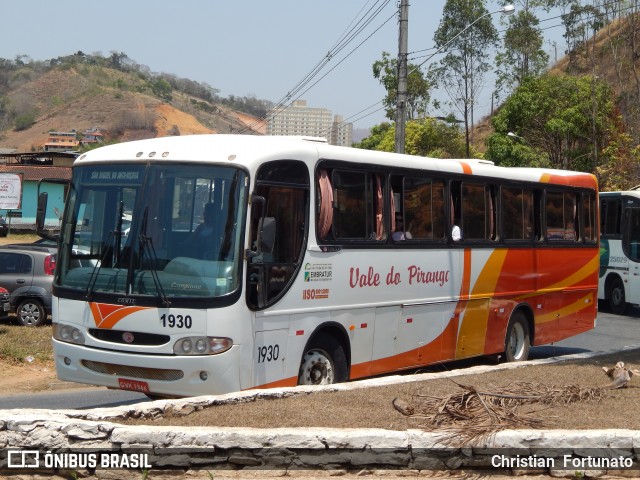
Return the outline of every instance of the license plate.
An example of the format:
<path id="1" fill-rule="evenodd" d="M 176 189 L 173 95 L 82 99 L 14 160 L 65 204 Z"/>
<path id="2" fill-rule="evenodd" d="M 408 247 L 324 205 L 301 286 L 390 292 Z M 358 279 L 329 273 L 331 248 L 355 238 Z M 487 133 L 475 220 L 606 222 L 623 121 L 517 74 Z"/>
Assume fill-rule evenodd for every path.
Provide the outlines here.
<path id="1" fill-rule="evenodd" d="M 121 378 L 118 378 L 119 388 L 122 390 L 134 391 L 144 393 L 148 393 L 150 392 L 148 383 L 143 381 L 134 380 Z"/>
<path id="2" fill-rule="evenodd" d="M 3 306 L 3 310 L 5 311 L 9 311 L 10 309 L 10 305 L 9 303 L 5 303 Z"/>

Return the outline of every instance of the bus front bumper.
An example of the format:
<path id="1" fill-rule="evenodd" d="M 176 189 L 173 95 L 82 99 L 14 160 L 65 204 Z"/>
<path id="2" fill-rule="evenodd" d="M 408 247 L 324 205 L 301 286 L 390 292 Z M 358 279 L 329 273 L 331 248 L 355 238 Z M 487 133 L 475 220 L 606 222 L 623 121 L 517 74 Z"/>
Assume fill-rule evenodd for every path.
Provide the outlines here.
<path id="1" fill-rule="evenodd" d="M 53 339 L 53 349 L 57 375 L 60 380 L 125 390 L 136 391 L 149 395 L 184 397 L 222 394 L 241 390 L 238 371 L 240 346 L 235 345 L 229 350 L 218 355 L 196 356 L 171 356 L 125 353 L 102 350 L 63 342 Z"/>

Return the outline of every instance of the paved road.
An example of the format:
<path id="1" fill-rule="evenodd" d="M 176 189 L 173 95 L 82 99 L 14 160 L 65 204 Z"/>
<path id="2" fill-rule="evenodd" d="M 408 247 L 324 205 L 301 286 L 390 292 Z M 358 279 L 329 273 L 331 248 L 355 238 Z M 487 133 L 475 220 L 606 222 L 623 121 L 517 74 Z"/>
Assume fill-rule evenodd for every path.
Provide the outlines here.
<path id="1" fill-rule="evenodd" d="M 611 314 L 603 305 L 599 314 L 596 329 L 548 346 L 534 347 L 531 352 L 530 358 L 535 359 L 592 351 L 602 351 L 611 350 L 633 345 L 640 345 L 640 309 L 632 309 L 624 316 Z M 73 388 L 75 389 L 50 392 L 41 392 L 29 394 L 4 397 L 0 395 L 0 409 L 23 408 L 71 409 L 106 408 L 149 401 L 147 397 L 139 393 L 103 389 L 105 388 Z M 453 362 L 444 367 L 449 369 L 487 363 L 487 359 L 474 359 L 473 361 Z M 430 370 L 437 371 L 442 370 L 442 365 L 420 371 Z"/>

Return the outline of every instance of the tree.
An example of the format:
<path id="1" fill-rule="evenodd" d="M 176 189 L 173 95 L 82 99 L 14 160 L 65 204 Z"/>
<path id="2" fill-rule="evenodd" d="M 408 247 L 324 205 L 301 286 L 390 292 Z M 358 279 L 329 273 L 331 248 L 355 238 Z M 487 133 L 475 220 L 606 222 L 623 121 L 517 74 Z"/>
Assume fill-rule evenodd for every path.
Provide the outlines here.
<path id="1" fill-rule="evenodd" d="M 504 36 L 504 50 L 496 55 L 497 78 L 495 94 L 495 98 L 503 98 L 526 79 L 527 77 L 541 75 L 546 69 L 549 58 L 547 54 L 542 48 L 544 39 L 541 31 L 538 26 L 539 20 L 529 7 L 529 1 L 525 0 L 525 9 L 509 17 L 507 30 Z"/>
<path id="2" fill-rule="evenodd" d="M 589 57 L 593 50 L 589 50 L 588 41 L 595 38 L 596 33 L 603 27 L 605 23 L 602 12 L 596 7 L 592 5 L 581 5 L 578 0 L 567 0 L 564 2 L 568 4 L 570 8 L 568 13 L 562 15 L 562 21 L 565 27 L 565 34 L 563 35 L 567 42 L 567 50 L 570 67 L 579 68 L 582 60 Z"/>
<path id="3" fill-rule="evenodd" d="M 504 138 L 509 131 L 526 138 L 528 150 L 521 150 L 518 156 L 521 160 L 534 159 L 539 165 L 545 157 L 551 167 L 592 172 L 596 171 L 598 155 L 607 143 L 611 134 L 610 127 L 616 117 L 612 92 L 606 82 L 588 76 L 580 77 L 546 74 L 539 77 L 526 79 L 505 102 L 492 119 L 495 133 L 488 138 L 486 157 L 500 164 L 513 165 L 516 146 L 511 149 L 505 148 L 506 142 Z"/>
<path id="4" fill-rule="evenodd" d="M 461 158 L 465 156 L 466 148 L 463 134 L 456 124 L 432 118 L 425 118 L 420 120 L 410 121 L 406 125 L 405 153 L 413 155 L 440 158 Z M 383 123 L 372 128 L 370 136 L 353 145 L 354 147 L 372 150 L 391 152 L 395 151 L 395 125 L 388 123 Z M 477 152 L 473 153 L 478 156 Z"/>
<path id="5" fill-rule="evenodd" d="M 373 65 L 373 75 L 383 85 L 387 92 L 383 101 L 386 111 L 386 117 L 395 121 L 398 78 L 398 66 L 397 59 L 391 59 L 389 52 L 383 52 L 381 60 L 376 61 Z M 419 67 L 408 63 L 407 68 L 408 73 L 407 82 L 407 118 L 410 120 L 426 113 L 430 97 L 429 91 L 430 85 L 419 68 Z"/>
<path id="6" fill-rule="evenodd" d="M 618 116 L 615 122 L 609 125 L 609 142 L 602 152 L 600 165 L 596 169 L 596 174 L 598 178 L 600 190 L 605 191 L 628 190 L 640 184 L 640 146 L 635 143 L 631 135 L 625 132 L 622 116 Z"/>
<path id="7" fill-rule="evenodd" d="M 151 84 L 151 89 L 154 94 L 160 98 L 170 103 L 172 99 L 172 89 L 171 85 L 168 81 L 163 78 L 156 78 Z"/>
<path id="8" fill-rule="evenodd" d="M 430 72 L 431 77 L 440 85 L 444 87 L 454 107 L 462 114 L 465 127 L 466 157 L 470 157 L 471 127 L 474 122 L 474 106 L 482 88 L 484 75 L 492 68 L 488 61 L 490 48 L 497 44 L 497 33 L 485 6 L 485 0 L 447 0 L 439 26 L 434 36 L 435 45 L 439 48 L 446 48 L 446 54 Z"/>

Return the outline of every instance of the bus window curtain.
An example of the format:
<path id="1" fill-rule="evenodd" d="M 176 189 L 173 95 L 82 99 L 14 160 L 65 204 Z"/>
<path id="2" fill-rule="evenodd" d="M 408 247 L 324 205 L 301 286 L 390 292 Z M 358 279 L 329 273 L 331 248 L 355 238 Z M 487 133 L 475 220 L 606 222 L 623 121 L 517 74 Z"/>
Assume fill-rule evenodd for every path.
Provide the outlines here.
<path id="1" fill-rule="evenodd" d="M 390 192 L 390 205 L 391 215 L 390 213 L 391 219 L 391 232 L 395 232 L 396 230 L 396 223 L 395 216 L 396 214 L 395 201 L 393 189 L 391 187 Z"/>
<path id="2" fill-rule="evenodd" d="M 375 235 L 376 240 L 381 240 L 385 238 L 384 224 L 383 219 L 383 202 L 382 181 L 380 173 L 375 175 L 376 183 L 376 237 Z"/>
<path id="3" fill-rule="evenodd" d="M 331 228 L 333 220 L 333 192 L 331 183 L 327 171 L 323 169 L 319 173 L 320 207 L 317 226 L 319 239 L 325 239 L 327 236 Z"/>
<path id="4" fill-rule="evenodd" d="M 496 240 L 497 236 L 496 233 L 495 216 L 495 212 L 493 199 L 494 199 L 493 193 L 490 186 L 487 191 L 488 195 L 489 211 L 489 240 Z"/>

